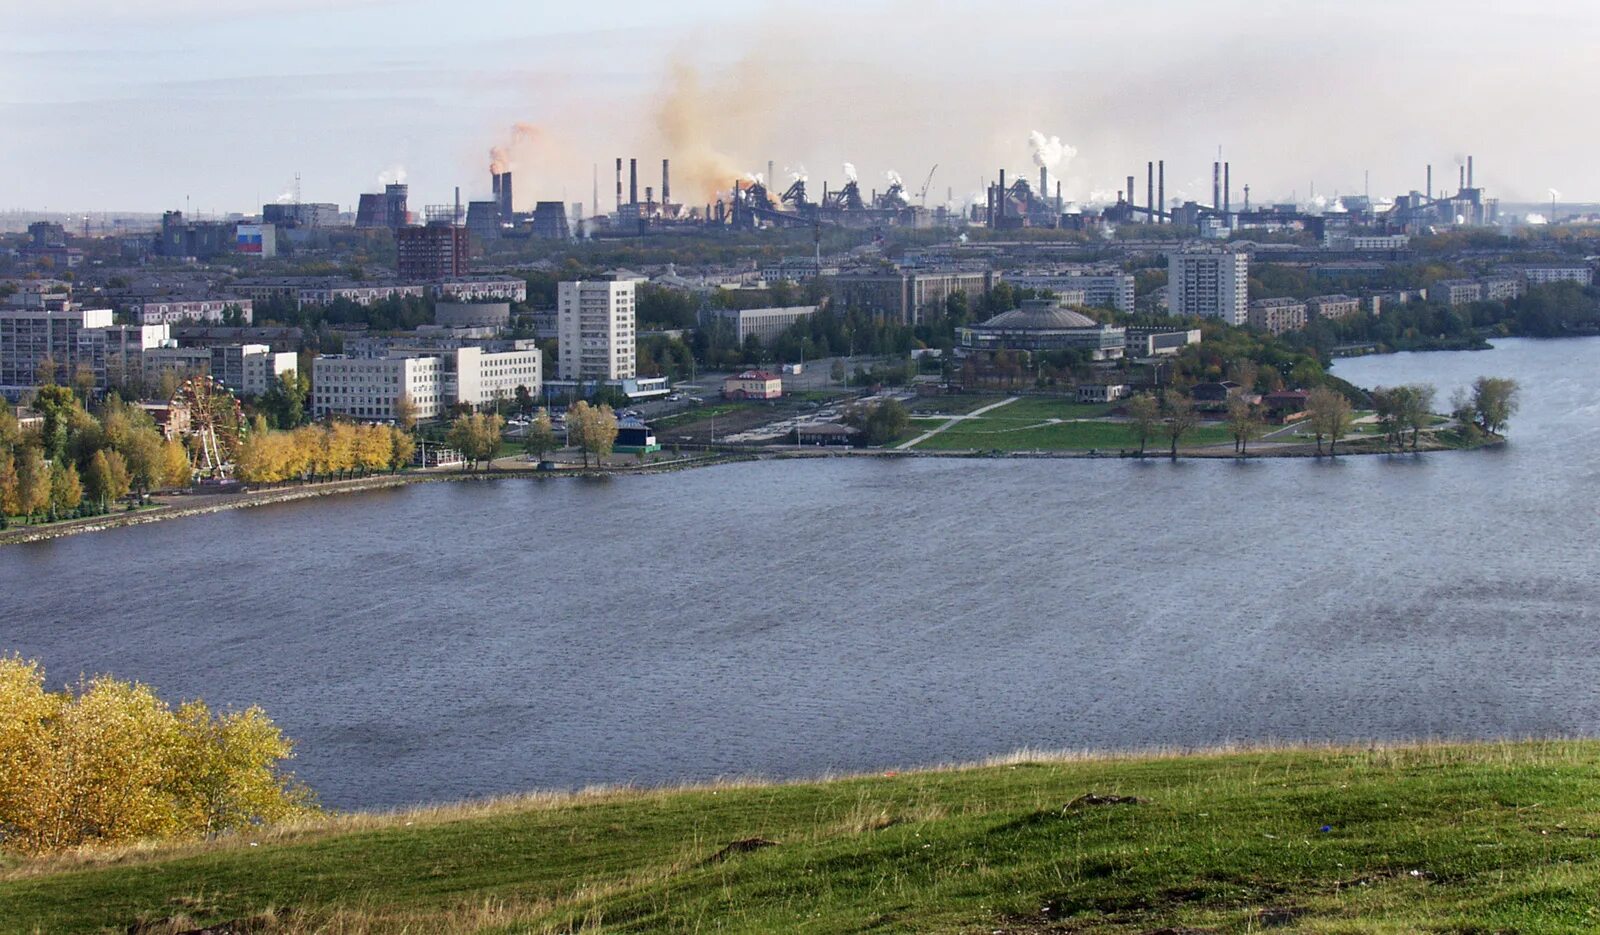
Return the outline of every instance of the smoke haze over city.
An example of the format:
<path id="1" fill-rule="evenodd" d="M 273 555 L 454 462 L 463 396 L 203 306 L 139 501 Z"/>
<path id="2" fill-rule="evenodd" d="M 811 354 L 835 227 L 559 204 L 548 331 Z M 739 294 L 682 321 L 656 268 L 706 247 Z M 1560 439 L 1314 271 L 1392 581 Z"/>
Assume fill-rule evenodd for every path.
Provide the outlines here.
<path id="1" fill-rule="evenodd" d="M 1476 156 L 1479 181 L 1508 201 L 1593 198 L 1600 190 L 1600 166 L 1576 157 L 1596 141 L 1586 113 L 1587 61 L 1600 36 L 1591 6 L 1574 0 L 1533 0 L 1511 9 L 1486 2 L 1213 3 L 1023 2 L 998 12 L 980 3 L 834 2 L 786 5 L 697 0 L 672 4 L 605 2 L 555 9 L 503 0 L 450 4 L 345 0 L 229 10 L 185 0 L 126 5 L 68 0 L 9 9 L 0 32 L 3 81 L 0 206 L 55 210 L 191 208 L 200 212 L 249 211 L 290 192 L 298 172 L 305 199 L 351 204 L 358 193 L 404 174 L 420 202 L 485 196 L 493 157 L 517 169 L 519 198 L 591 203 L 597 165 L 601 208 L 612 208 L 609 167 L 616 156 L 674 160 L 676 194 L 689 204 L 709 202 L 736 179 L 766 174 L 843 182 L 848 161 L 870 189 L 897 172 L 915 193 L 938 163 L 927 203 L 968 202 L 997 169 L 1034 173 L 1044 164 L 1071 201 L 1106 199 L 1150 159 L 1166 159 L 1169 196 L 1202 196 L 1219 146 L 1260 200 L 1363 191 L 1365 170 L 1375 196 L 1422 188 L 1425 163 L 1449 183 L 1467 152 Z"/>

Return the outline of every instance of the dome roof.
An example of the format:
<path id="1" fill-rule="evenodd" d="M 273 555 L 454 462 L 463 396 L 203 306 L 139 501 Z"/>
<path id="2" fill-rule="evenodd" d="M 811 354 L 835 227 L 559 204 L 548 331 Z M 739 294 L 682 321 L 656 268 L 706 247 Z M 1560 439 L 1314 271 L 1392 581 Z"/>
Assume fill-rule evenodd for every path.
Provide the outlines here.
<path id="1" fill-rule="evenodd" d="M 1058 305 L 1027 307 L 1001 313 L 977 326 L 986 329 L 1025 330 L 1053 330 L 1099 328 L 1100 323 L 1086 315 Z"/>

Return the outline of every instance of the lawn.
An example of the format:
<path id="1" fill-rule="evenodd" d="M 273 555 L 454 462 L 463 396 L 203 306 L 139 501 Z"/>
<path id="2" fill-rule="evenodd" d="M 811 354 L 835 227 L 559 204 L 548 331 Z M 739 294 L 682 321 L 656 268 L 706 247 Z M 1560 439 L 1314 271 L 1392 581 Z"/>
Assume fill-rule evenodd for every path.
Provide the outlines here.
<path id="1" fill-rule="evenodd" d="M 0 863 L 0 932 L 156 932 L 246 919 L 228 931 L 273 932 L 732 932 L 1148 933 L 1153 932 L 1589 932 L 1600 924 L 1594 893 L 1600 889 L 1600 745 L 1592 740 L 1257 752 L 1092 760 L 1020 757 L 981 768 L 890 774 L 782 786 L 736 785 L 668 792 L 611 792 L 340 820 L 299 830 L 89 858 Z"/>
<path id="2" fill-rule="evenodd" d="M 1120 423 L 1090 421 L 1034 425 L 1023 423 L 1013 425 L 981 419 L 958 424 L 916 446 L 920 450 L 999 450 L 1003 451 L 1136 450 L 1139 443 L 1130 425 Z M 1204 426 L 1185 435 L 1180 447 L 1192 447 L 1226 443 L 1232 436 L 1222 427 Z M 1147 450 L 1166 450 L 1167 442 L 1163 435 L 1147 441 Z"/>

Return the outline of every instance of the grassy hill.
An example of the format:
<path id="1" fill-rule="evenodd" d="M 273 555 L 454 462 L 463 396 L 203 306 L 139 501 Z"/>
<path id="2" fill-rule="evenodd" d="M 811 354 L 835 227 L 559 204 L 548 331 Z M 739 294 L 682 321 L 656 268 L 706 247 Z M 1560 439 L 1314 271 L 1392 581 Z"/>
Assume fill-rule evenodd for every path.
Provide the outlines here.
<path id="1" fill-rule="evenodd" d="M 1561 741 L 1082 759 L 1021 756 L 983 766 L 781 785 L 736 784 L 669 791 L 599 791 L 376 816 L 349 816 L 310 826 L 202 843 L 0 864 L 0 932 L 175 932 L 229 922 L 215 932 L 533 932 L 604 931 L 1072 933 L 1097 932 L 1581 932 L 1600 925 L 1600 742 Z"/>

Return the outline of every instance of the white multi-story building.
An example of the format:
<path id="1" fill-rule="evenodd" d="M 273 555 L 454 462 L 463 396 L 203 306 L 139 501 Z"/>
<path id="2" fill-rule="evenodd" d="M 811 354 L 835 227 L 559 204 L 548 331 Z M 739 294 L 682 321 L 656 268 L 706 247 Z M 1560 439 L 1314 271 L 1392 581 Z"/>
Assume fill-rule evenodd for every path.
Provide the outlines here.
<path id="1" fill-rule="evenodd" d="M 1004 274 L 1004 280 L 1017 288 L 1028 288 L 1053 292 L 1067 304 L 1108 308 L 1127 313 L 1133 312 L 1135 304 L 1135 278 L 1131 274 L 1114 271 L 1069 271 L 1041 272 L 1028 271 Z M 1081 299 L 1073 299 L 1070 294 L 1079 289 L 1083 294 Z"/>
<path id="2" fill-rule="evenodd" d="M 225 323 L 228 309 L 236 307 L 239 311 L 239 325 L 248 326 L 252 324 L 253 314 L 253 300 L 245 298 L 222 297 L 218 298 L 190 299 L 161 298 L 140 300 L 129 303 L 127 309 L 132 318 L 139 323 L 147 325 L 164 324 L 177 324 L 186 322 L 220 324 Z"/>
<path id="3" fill-rule="evenodd" d="M 238 344 L 211 347 L 210 372 L 213 378 L 234 392 L 245 395 L 261 395 L 284 374 L 296 370 L 298 366 L 297 355 L 292 352 L 273 352 L 267 344 Z"/>
<path id="4" fill-rule="evenodd" d="M 1216 318 L 1235 326 L 1246 323 L 1248 315 L 1248 256 L 1243 251 L 1219 250 L 1176 252 L 1169 254 L 1169 307 L 1171 314 L 1182 317 L 1194 316 Z"/>
<path id="5" fill-rule="evenodd" d="M 635 281 L 571 281 L 558 283 L 558 372 L 561 380 L 583 383 L 626 380 L 636 376 L 636 338 Z"/>
<path id="6" fill-rule="evenodd" d="M 53 376 L 62 383 L 70 381 L 78 363 L 79 336 L 81 331 L 113 327 L 114 313 L 109 309 L 54 309 L 26 307 L 0 307 L 0 392 L 12 397 L 39 383 L 41 363 L 47 362 L 55 367 Z"/>
<path id="7" fill-rule="evenodd" d="M 532 341 L 520 341 L 512 351 L 488 352 L 473 346 L 438 352 L 398 352 L 382 358 L 323 356 L 313 359 L 312 414 L 318 418 L 336 414 L 367 420 L 396 419 L 396 404 L 403 395 L 414 404 L 417 419 L 430 420 L 444 416 L 458 403 L 476 408 L 514 397 L 519 385 L 535 396 L 542 390 L 541 353 Z"/>
<path id="8" fill-rule="evenodd" d="M 1544 285 L 1566 281 L 1573 282 L 1586 287 L 1593 284 L 1593 270 L 1590 266 L 1581 264 L 1554 266 L 1531 266 L 1521 267 L 1516 270 L 1528 285 Z"/>
<path id="9" fill-rule="evenodd" d="M 751 309 L 709 309 L 704 313 L 707 320 L 727 322 L 731 325 L 740 344 L 753 335 L 760 343 L 767 344 L 797 322 L 811 317 L 818 310 L 816 305 Z"/>

